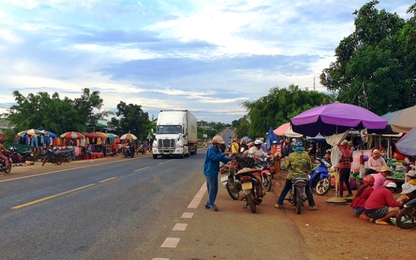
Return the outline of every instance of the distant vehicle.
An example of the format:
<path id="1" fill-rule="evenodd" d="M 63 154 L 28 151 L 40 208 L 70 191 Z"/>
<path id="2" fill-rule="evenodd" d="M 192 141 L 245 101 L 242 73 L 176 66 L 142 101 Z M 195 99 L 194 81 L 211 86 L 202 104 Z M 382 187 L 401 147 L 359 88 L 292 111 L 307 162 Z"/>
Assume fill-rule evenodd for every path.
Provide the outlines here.
<path id="1" fill-rule="evenodd" d="M 187 157 L 193 154 L 197 154 L 197 120 L 195 116 L 187 110 L 161 110 L 158 116 L 154 142 L 153 143 L 152 148 L 153 158 L 156 159 L 159 155 L 164 156 L 178 156 L 181 158 Z"/>

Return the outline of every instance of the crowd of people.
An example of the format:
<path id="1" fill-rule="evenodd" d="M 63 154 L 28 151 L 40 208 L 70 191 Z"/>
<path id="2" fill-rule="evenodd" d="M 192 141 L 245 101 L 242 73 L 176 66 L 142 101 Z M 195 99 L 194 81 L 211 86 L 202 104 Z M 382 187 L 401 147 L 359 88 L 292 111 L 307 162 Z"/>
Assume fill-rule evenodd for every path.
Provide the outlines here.
<path id="1" fill-rule="evenodd" d="M 351 141 L 343 140 L 339 146 L 339 162 L 332 162 L 337 164 L 340 183 L 340 191 L 339 196 L 343 198 L 344 184 L 348 193 L 346 197 L 352 197 L 351 207 L 353 214 L 361 219 L 369 220 L 380 225 L 387 225 L 391 223 L 390 218 L 395 217 L 405 202 L 416 197 L 416 170 L 407 171 L 405 182 L 401 187 L 400 198 L 394 199 L 394 192 L 398 190 L 397 184 L 387 178 L 393 175 L 392 170 L 387 164 L 379 149 L 374 149 L 371 156 L 364 159 L 368 161 L 368 169 L 362 179 L 362 183 L 358 185 L 355 196 L 349 181 L 353 159 L 352 154 L 354 148 Z M 289 140 L 281 140 L 280 144 L 275 141 L 268 149 L 262 139 L 250 140 L 234 138 L 228 150 L 224 148 L 224 141 L 220 135 L 213 138 L 213 145 L 208 149 L 204 166 L 204 174 L 207 178 L 208 198 L 205 208 L 218 211 L 215 201 L 218 190 L 218 171 L 220 162 L 226 163 L 232 159 L 228 155 L 238 155 L 256 158 L 264 157 L 283 158 L 284 165 L 287 170 L 285 185 L 274 207 L 278 209 L 284 209 L 284 201 L 292 185 L 292 178 L 301 177 L 309 178 L 308 173 L 312 166 L 311 154 L 316 148 L 313 143 L 306 152 L 303 143 L 300 139 L 294 139 L 289 145 Z M 311 189 L 307 188 L 307 199 L 311 210 L 317 210 Z M 327 151 L 324 157 L 331 165 L 331 151 Z"/>

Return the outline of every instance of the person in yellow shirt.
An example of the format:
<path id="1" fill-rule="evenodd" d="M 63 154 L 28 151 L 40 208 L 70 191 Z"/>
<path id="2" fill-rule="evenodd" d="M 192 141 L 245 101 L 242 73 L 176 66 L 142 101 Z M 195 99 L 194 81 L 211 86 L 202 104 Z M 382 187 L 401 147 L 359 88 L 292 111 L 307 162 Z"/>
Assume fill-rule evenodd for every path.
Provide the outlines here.
<path id="1" fill-rule="evenodd" d="M 233 141 L 232 145 L 231 150 L 232 155 L 237 155 L 239 152 L 239 143 L 238 138 L 234 138 Z"/>

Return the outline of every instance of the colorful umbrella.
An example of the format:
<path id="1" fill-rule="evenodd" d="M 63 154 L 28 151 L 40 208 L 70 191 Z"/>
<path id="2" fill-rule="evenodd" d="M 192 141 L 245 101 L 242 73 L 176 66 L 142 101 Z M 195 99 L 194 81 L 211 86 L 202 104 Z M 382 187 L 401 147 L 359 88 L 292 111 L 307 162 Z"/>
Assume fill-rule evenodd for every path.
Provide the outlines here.
<path id="1" fill-rule="evenodd" d="M 276 129 L 273 132 L 278 136 L 286 136 L 292 138 L 298 138 L 304 136 L 301 134 L 293 132 L 292 128 L 290 124 L 290 122 L 289 122 L 280 126 Z"/>
<path id="2" fill-rule="evenodd" d="M 410 155 L 416 155 L 416 127 L 415 127 L 405 135 L 397 141 L 395 145 L 397 149 L 401 154 Z"/>
<path id="3" fill-rule="evenodd" d="M 367 129 L 371 130 L 380 129 L 384 129 L 387 125 L 387 121 L 374 113 L 362 107 L 343 103 L 337 102 L 335 103 L 321 106 L 310 109 L 292 118 L 291 123 L 293 131 L 308 136 L 315 136 L 319 134 L 326 136 L 344 132 L 350 130 L 351 128 L 358 129 Z"/>
<path id="4" fill-rule="evenodd" d="M 82 139 L 86 137 L 82 134 L 78 132 L 70 131 L 71 132 L 67 132 L 60 135 L 61 138 L 68 139 Z"/>
<path id="5" fill-rule="evenodd" d="M 85 137 L 92 138 L 99 138 L 104 139 L 106 138 L 105 134 L 97 132 L 90 132 L 92 133 L 87 133 L 86 132 Z"/>
<path id="6" fill-rule="evenodd" d="M 22 137 L 26 135 L 26 134 L 32 136 L 34 136 L 44 134 L 41 130 L 35 129 L 31 129 L 23 131 L 22 131 L 17 134 L 17 135 Z"/>
<path id="7" fill-rule="evenodd" d="M 43 135 L 47 135 L 53 138 L 56 138 L 57 136 L 58 135 L 50 131 L 45 130 L 41 130 L 41 131 Z"/>
<path id="8" fill-rule="evenodd" d="M 399 133 L 406 133 L 413 129 L 416 125 L 416 121 L 411 119 L 413 119 L 416 112 L 416 106 L 413 106 L 408 108 L 389 113 L 386 114 L 381 117 L 386 120 L 387 120 L 388 124 L 388 129 L 390 128 L 392 132 Z"/>
<path id="9" fill-rule="evenodd" d="M 121 140 L 137 140 L 137 138 L 134 134 L 128 133 L 125 134 L 120 137 Z"/>

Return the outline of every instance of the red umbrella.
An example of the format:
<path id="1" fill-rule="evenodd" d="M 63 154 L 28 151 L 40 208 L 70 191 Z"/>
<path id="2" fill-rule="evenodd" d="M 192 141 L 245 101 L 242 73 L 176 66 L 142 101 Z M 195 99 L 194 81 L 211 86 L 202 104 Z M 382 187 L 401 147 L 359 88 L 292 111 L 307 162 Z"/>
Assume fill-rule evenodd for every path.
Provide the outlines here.
<path id="1" fill-rule="evenodd" d="M 70 139 L 82 139 L 86 137 L 82 134 L 78 132 L 70 131 L 71 132 L 67 132 L 60 135 L 61 138 Z"/>

